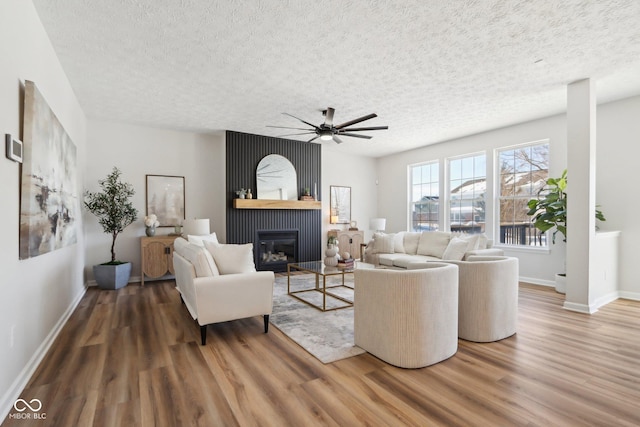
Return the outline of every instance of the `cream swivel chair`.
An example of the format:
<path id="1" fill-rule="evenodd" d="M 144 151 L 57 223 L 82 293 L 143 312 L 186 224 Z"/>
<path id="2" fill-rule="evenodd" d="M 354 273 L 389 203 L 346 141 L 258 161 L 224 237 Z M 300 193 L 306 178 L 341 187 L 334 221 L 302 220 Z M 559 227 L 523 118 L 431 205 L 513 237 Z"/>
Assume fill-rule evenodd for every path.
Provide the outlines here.
<path id="1" fill-rule="evenodd" d="M 355 271 L 354 322 L 354 332 L 355 344 L 383 361 L 402 368 L 418 368 L 437 363 L 450 357 L 456 353 L 458 344 L 458 269 L 455 265 L 435 262 L 426 264 L 423 269 L 406 271 L 379 269 L 359 269 Z"/>
<path id="2" fill-rule="evenodd" d="M 188 242 L 182 238 L 177 238 L 174 243 L 173 261 L 176 279 L 176 286 L 181 295 L 181 299 L 191 315 L 200 324 L 202 345 L 206 345 L 206 331 L 209 324 L 245 318 L 260 315 L 264 316 L 264 332 L 268 333 L 269 316 L 272 312 L 274 273 L 270 271 L 255 272 L 251 245 L 220 245 L 216 244 L 212 246 L 213 254 L 203 246 Z"/>
<path id="3" fill-rule="evenodd" d="M 517 258 L 500 256 L 470 256 L 464 261 L 446 261 L 458 266 L 459 272 L 459 279 L 458 336 L 462 339 L 475 342 L 489 342 L 501 340 L 515 334 L 517 329 L 519 264 Z"/>

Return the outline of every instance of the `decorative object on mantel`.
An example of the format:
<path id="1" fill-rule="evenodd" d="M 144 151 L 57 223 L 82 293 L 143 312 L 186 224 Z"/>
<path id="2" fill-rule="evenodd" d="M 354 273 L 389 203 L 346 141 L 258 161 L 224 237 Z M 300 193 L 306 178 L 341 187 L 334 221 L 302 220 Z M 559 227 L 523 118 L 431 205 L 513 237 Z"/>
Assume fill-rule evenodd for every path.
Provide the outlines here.
<path id="1" fill-rule="evenodd" d="M 327 242 L 327 247 L 325 251 L 325 256 L 324 263 L 326 266 L 330 266 L 334 267 L 338 265 L 339 256 L 338 255 L 338 242 L 335 236 L 329 236 Z"/>
<path id="2" fill-rule="evenodd" d="M 253 199 L 252 189 L 251 191 L 250 187 L 248 190 L 247 188 L 246 199 Z"/>
<path id="3" fill-rule="evenodd" d="M 300 200 L 304 200 L 311 201 L 315 200 L 314 195 L 313 197 L 310 193 L 310 189 L 309 187 L 305 187 L 303 195 L 300 198 Z"/>
<path id="4" fill-rule="evenodd" d="M 257 191 L 257 199 L 280 200 L 295 200 L 298 198 L 297 175 L 295 168 L 291 162 L 286 157 L 275 154 L 271 154 L 262 158 L 258 164 L 256 169 Z"/>
<path id="5" fill-rule="evenodd" d="M 115 245 L 118 234 L 137 219 L 137 211 L 130 199 L 135 193 L 133 186 L 129 183 L 125 183 L 120 180 L 121 171 L 115 166 L 112 172 L 103 180 L 98 181 L 102 191 L 94 193 L 86 191 L 84 204 L 87 210 L 95 215 L 104 232 L 112 236 L 111 253 L 111 261 L 93 267 L 94 278 L 99 287 L 103 289 L 119 289 L 128 283 L 131 271 L 132 263 L 116 260 Z"/>
<path id="6" fill-rule="evenodd" d="M 145 216 L 144 222 L 145 228 L 145 234 L 149 237 L 153 237 L 155 234 L 156 230 L 155 230 L 160 224 L 155 214 L 150 214 L 152 215 Z"/>
<path id="7" fill-rule="evenodd" d="M 23 145 L 21 174 L 20 211 L 20 230 L 19 259 L 26 259 L 38 256 L 77 243 L 77 235 L 81 232 L 76 224 L 81 215 L 76 176 L 76 147 L 60 122 L 32 81 L 26 80 L 24 87 Z"/>
<path id="8" fill-rule="evenodd" d="M 182 176 L 146 175 L 146 215 L 155 214 L 160 223 L 160 227 L 174 227 L 182 222 L 185 217 L 185 178 Z"/>
<path id="9" fill-rule="evenodd" d="M 239 189 L 241 190 L 236 190 L 235 192 L 239 199 L 245 199 L 246 198 L 247 190 L 246 190 L 243 188 Z"/>

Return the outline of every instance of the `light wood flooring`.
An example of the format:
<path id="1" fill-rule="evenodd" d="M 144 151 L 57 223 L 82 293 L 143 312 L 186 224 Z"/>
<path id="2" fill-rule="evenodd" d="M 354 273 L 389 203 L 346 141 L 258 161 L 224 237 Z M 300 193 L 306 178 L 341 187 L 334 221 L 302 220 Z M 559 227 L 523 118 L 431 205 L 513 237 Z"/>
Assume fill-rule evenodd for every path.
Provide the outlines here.
<path id="1" fill-rule="evenodd" d="M 21 395 L 24 400 L 41 399 L 47 421 L 19 421 L 6 419 L 2 426 L 310 426 L 319 425 L 342 426 L 437 426 L 577 426 L 581 425 L 640 426 L 640 302 L 617 300 L 591 316 L 562 310 L 562 297 L 551 289 L 521 283 L 518 334 L 500 342 L 481 344 L 459 341 L 458 353 L 446 361 L 423 369 L 411 370 L 395 368 L 367 354 L 324 365 L 273 327 L 264 335 L 261 317 L 210 325 L 206 347 L 199 344 L 199 329 L 182 306 L 173 281 L 149 282 L 144 288 L 135 283 L 115 292 L 90 288 Z"/>

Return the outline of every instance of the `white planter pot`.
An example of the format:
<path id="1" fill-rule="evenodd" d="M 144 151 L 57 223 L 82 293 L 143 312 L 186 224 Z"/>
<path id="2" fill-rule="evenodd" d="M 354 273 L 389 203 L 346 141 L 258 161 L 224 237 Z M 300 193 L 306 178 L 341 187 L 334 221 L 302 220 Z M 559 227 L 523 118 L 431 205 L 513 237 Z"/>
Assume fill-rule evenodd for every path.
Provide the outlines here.
<path id="1" fill-rule="evenodd" d="M 555 284 L 556 282 L 555 288 L 556 292 L 563 294 L 567 293 L 566 292 L 566 274 L 556 274 L 555 277 Z"/>

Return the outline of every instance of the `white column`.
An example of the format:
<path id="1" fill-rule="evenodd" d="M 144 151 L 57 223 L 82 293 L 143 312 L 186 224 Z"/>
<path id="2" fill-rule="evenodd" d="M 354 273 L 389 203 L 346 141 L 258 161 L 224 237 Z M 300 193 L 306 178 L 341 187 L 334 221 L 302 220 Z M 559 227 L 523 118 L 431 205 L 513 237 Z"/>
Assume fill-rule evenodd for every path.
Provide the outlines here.
<path id="1" fill-rule="evenodd" d="M 568 84 L 567 115 L 567 152 L 568 156 L 567 213 L 567 287 L 564 308 L 571 310 L 589 313 L 593 312 L 590 297 L 590 287 L 595 278 L 593 270 L 593 258 L 595 242 L 595 208 L 596 202 L 595 193 L 596 183 L 595 179 L 596 129 L 596 101 L 594 84 L 589 78 Z"/>

